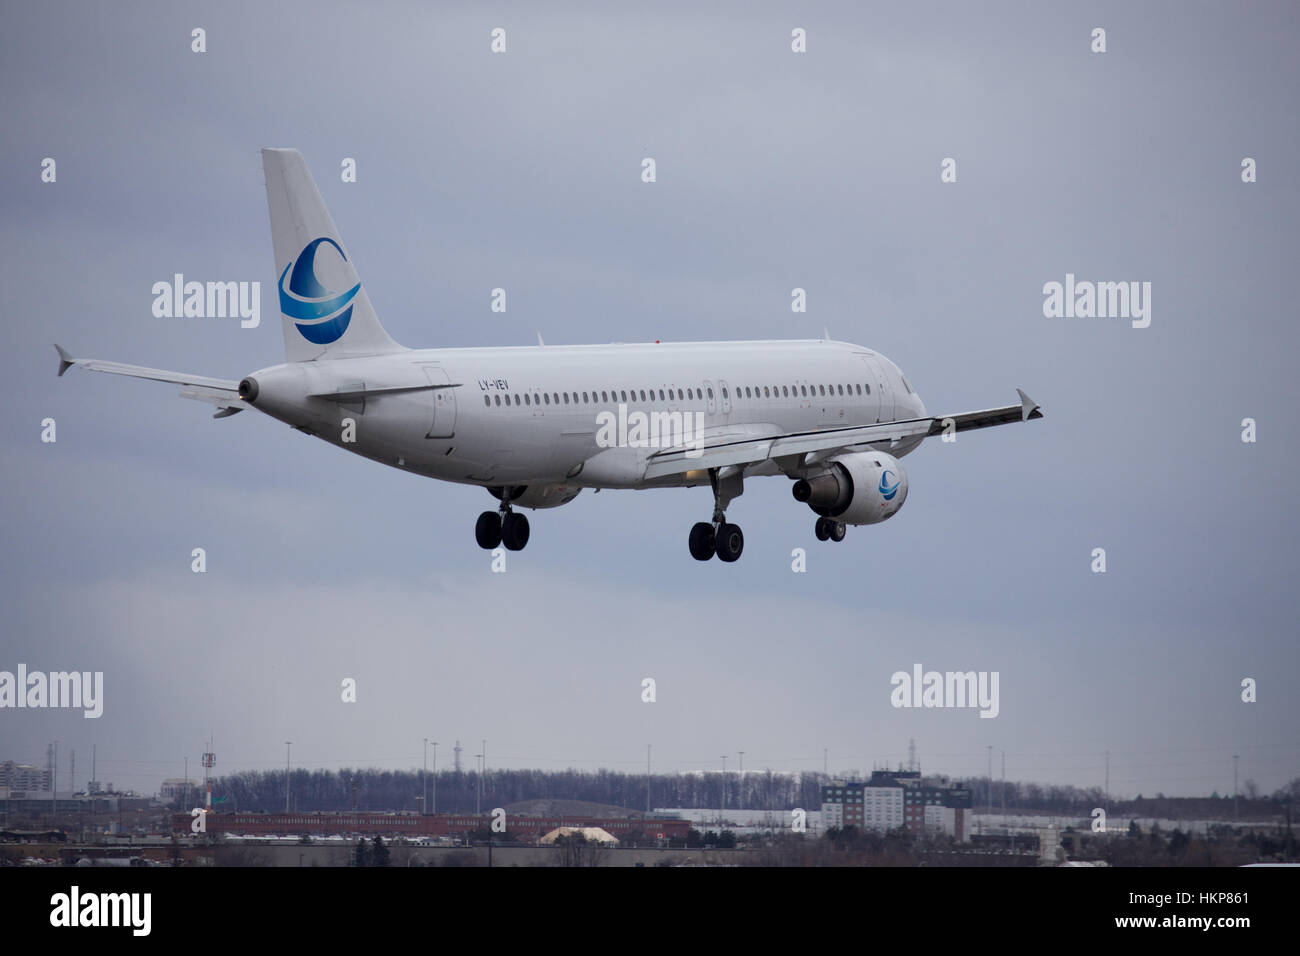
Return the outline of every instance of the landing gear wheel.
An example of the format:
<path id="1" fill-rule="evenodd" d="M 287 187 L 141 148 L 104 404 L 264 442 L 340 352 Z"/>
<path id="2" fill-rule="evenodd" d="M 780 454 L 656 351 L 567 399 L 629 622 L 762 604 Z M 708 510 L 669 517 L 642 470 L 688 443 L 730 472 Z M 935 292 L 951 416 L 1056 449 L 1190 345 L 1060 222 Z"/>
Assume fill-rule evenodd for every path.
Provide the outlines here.
<path id="1" fill-rule="evenodd" d="M 699 522 L 692 527 L 689 537 L 689 547 L 692 557 L 700 561 L 707 561 L 715 555 L 715 532 L 712 524 L 705 522 Z"/>
<path id="2" fill-rule="evenodd" d="M 501 529 L 501 540 L 507 550 L 514 551 L 520 551 L 525 547 L 529 539 L 529 525 L 526 516 L 520 513 L 511 512 L 506 514 L 502 520 Z"/>
<path id="3" fill-rule="evenodd" d="M 502 523 L 500 514 L 496 512 L 483 512 L 477 520 L 475 531 L 476 540 L 479 546 L 486 550 L 492 550 L 500 544 L 502 539 Z"/>
<path id="4" fill-rule="evenodd" d="M 741 529 L 738 525 L 724 523 L 719 528 L 716 534 L 716 550 L 718 558 L 725 562 L 734 562 L 739 558 L 743 550 L 744 539 Z"/>
<path id="5" fill-rule="evenodd" d="M 831 522 L 830 533 L 830 539 L 835 542 L 840 542 L 844 540 L 846 533 L 846 525 L 841 522 Z"/>
<path id="6" fill-rule="evenodd" d="M 815 534 L 818 540 L 825 541 L 831 537 L 831 526 L 836 523 L 825 517 L 819 517 L 815 524 Z"/>

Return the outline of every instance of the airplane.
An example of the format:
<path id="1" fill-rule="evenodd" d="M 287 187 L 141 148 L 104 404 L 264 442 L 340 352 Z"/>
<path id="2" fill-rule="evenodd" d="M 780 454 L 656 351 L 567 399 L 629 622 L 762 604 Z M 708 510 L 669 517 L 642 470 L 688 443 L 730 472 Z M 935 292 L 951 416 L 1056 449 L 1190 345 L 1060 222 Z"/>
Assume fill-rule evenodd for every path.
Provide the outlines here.
<path id="1" fill-rule="evenodd" d="M 711 520 L 696 522 L 688 535 L 689 552 L 697 560 L 737 561 L 743 551 L 744 533 L 725 514 L 750 477 L 785 476 L 794 498 L 814 511 L 816 538 L 842 542 L 847 527 L 877 524 L 896 514 L 908 496 L 908 475 L 899 461 L 929 437 L 1041 418 L 1042 410 L 1020 389 L 1018 404 L 957 414 L 932 416 L 896 364 L 869 348 L 831 340 L 700 342 L 545 346 L 480 348 L 407 349 L 383 329 L 302 155 L 294 149 L 262 149 L 286 360 L 234 381 L 73 356 L 57 344 L 60 377 L 71 367 L 178 384 L 181 396 L 214 404 L 217 419 L 251 408 L 355 454 L 414 474 L 486 488 L 500 504 L 477 518 L 474 538 L 483 549 L 523 550 L 529 539 L 529 520 L 515 508 L 535 510 L 567 505 L 583 490 L 710 486 L 714 502 Z"/>

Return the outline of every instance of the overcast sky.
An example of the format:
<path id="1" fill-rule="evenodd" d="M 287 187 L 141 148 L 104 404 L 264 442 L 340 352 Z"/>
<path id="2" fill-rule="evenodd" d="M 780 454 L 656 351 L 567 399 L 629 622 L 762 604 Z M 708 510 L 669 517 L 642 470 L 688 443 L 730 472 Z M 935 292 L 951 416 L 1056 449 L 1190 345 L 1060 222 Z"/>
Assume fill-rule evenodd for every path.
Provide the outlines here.
<path id="1" fill-rule="evenodd" d="M 9 8 L 0 59 L 0 253 L 8 294 L 0 361 L 10 405 L 0 424 L 5 480 L 0 669 L 104 671 L 104 713 L 0 710 L 0 757 L 43 765 L 47 741 L 76 752 L 80 787 L 97 744 L 100 780 L 152 793 L 214 734 L 218 772 L 283 766 L 288 739 L 295 766 L 418 768 L 427 736 L 446 766 L 455 739 L 496 766 L 640 770 L 651 742 L 658 771 L 732 768 L 798 770 L 864 771 L 903 760 L 914 737 L 924 770 L 961 776 L 1006 768 L 1007 778 L 1101 786 L 1109 749 L 1111 791 L 1125 795 L 1230 793 L 1234 766 L 1268 792 L 1300 773 L 1296 446 L 1287 430 L 1300 398 L 1294 367 L 1300 14 L 1293 3 L 1227 4 L 620 4 L 37 4 Z M 416 347 L 687 340 L 831 337 L 875 348 L 899 363 L 934 414 L 1009 404 L 1020 386 L 1044 407 L 1044 420 L 930 442 L 906 459 L 910 498 L 895 518 L 823 545 L 783 479 L 752 480 L 727 515 L 745 528 L 746 552 L 735 566 L 690 559 L 686 532 L 712 512 L 708 490 L 585 493 L 563 509 L 531 513 L 532 541 L 497 575 L 472 537 L 475 516 L 495 504 L 483 490 L 420 479 L 346 454 L 253 411 L 220 421 L 167 385 L 73 371 L 59 380 L 54 350 L 233 379 L 284 359 L 259 147 L 301 148 L 388 332 Z M 188 279 L 262 282 L 262 321 L 154 318 L 150 286 L 179 272 Z M 924 668 L 999 672 L 1001 713 L 891 707 L 891 674 Z M 1151 323 L 1043 317 L 1043 283 L 1078 279 L 1151 282 Z M 507 289 L 508 313 L 489 311 L 492 288 Z M 507 53 L 490 53 L 491 28 L 506 29 Z M 808 313 L 791 313 L 792 288 L 807 289 Z M 339 181 L 343 157 L 357 160 L 357 183 Z M 791 572 L 792 549 L 807 548 L 808 572 Z M 207 573 L 190 572 L 194 547 L 207 549 Z M 339 700 L 345 677 L 359 682 L 355 705 Z M 657 703 L 641 702 L 642 678 L 657 680 Z M 1258 183 L 1242 183 L 1242 158 L 1257 161 Z M 1258 702 L 1241 701 L 1243 678 L 1258 680 Z M 793 28 L 807 30 L 807 53 L 790 51 Z M 192 28 L 206 29 L 206 53 L 191 53 Z M 645 156 L 656 159 L 657 183 L 640 182 Z M 956 159 L 957 182 L 939 182 L 944 158 Z M 1244 417 L 1257 419 L 1258 441 L 1241 442 Z M 1107 52 L 1091 53 L 1093 27 L 1105 28 Z M 57 182 L 41 182 L 43 158 L 56 159 Z M 1107 572 L 1092 573 L 1092 549 L 1106 549 Z M 57 442 L 40 441 L 44 418 L 57 420 Z"/>

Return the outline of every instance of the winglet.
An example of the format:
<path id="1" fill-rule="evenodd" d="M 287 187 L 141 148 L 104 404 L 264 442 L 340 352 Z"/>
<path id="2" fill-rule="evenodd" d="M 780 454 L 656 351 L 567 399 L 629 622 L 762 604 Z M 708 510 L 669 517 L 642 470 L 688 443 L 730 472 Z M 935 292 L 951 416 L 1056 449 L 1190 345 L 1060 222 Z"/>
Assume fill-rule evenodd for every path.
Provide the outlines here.
<path id="1" fill-rule="evenodd" d="M 1044 417 L 1039 406 L 1022 389 L 1016 388 L 1022 404 L 1022 421 Z"/>
<path id="2" fill-rule="evenodd" d="M 75 364 L 75 361 L 66 350 L 56 343 L 54 346 L 59 354 L 60 359 L 60 363 L 58 371 L 58 376 L 62 376 L 68 368 Z"/>

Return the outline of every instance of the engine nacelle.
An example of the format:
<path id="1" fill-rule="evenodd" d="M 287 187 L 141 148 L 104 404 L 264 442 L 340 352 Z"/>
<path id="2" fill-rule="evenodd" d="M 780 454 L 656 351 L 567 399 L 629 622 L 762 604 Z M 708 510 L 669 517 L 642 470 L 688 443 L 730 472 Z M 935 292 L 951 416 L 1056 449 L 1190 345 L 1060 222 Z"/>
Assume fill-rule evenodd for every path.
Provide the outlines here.
<path id="1" fill-rule="evenodd" d="M 549 485 L 491 486 L 487 490 L 500 501 L 508 489 L 510 505 L 531 509 L 542 509 L 558 507 L 575 499 L 582 489 L 576 485 L 548 484 Z"/>
<path id="2" fill-rule="evenodd" d="M 896 458 L 886 453 L 870 451 L 839 455 L 829 461 L 826 469 L 819 474 L 795 482 L 792 491 L 796 500 L 807 503 L 815 513 L 847 524 L 860 525 L 878 523 L 887 519 L 899 510 L 907 497 L 908 483 L 906 472 Z"/>

